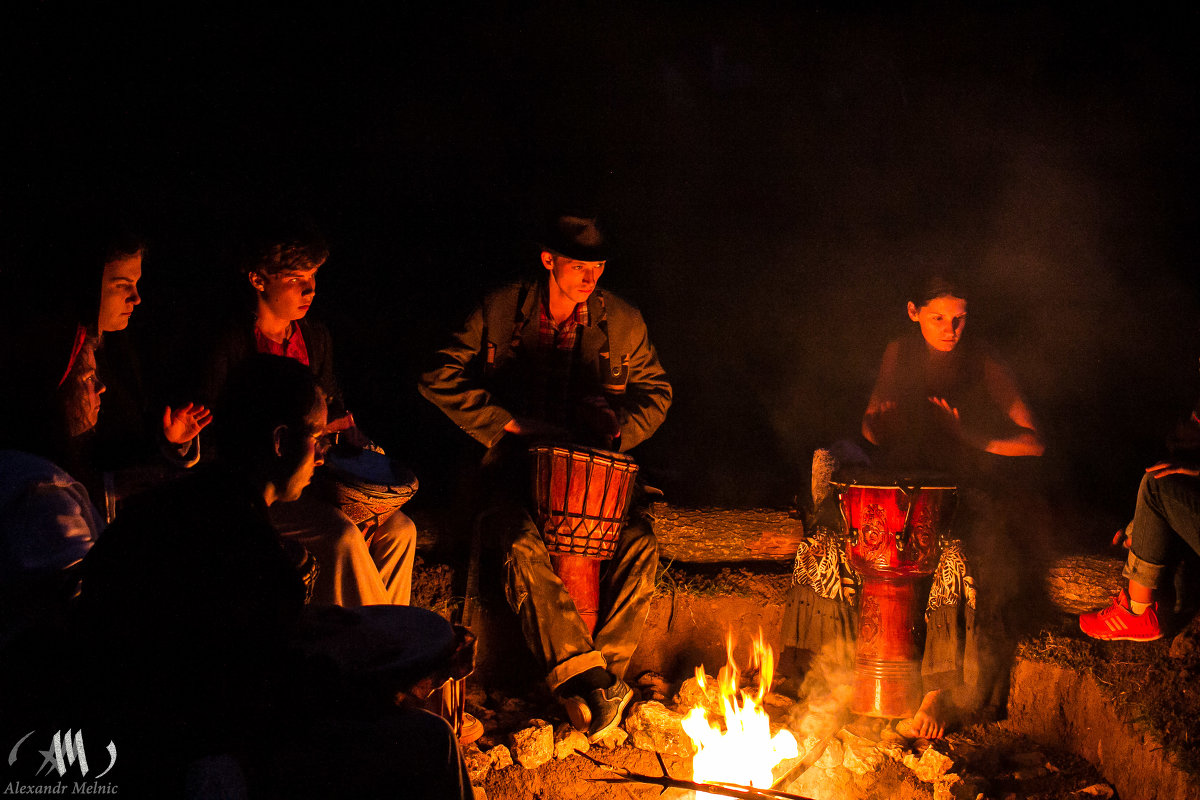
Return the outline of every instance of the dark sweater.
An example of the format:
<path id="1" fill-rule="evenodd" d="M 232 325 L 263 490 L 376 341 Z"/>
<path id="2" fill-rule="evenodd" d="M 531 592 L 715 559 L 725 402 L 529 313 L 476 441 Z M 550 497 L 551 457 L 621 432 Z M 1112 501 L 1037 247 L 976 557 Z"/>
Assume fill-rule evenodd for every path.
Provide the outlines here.
<path id="1" fill-rule="evenodd" d="M 230 372 L 247 358 L 257 352 L 253 317 L 245 317 L 229 325 L 218 339 L 210 360 L 201 394 L 203 401 L 211 407 L 219 397 Z M 327 398 L 329 406 L 329 418 L 333 419 L 345 415 L 345 407 L 333 366 L 333 350 L 331 336 L 327 328 L 318 321 L 306 317 L 298 321 L 298 327 L 307 349 L 310 369 Z"/>

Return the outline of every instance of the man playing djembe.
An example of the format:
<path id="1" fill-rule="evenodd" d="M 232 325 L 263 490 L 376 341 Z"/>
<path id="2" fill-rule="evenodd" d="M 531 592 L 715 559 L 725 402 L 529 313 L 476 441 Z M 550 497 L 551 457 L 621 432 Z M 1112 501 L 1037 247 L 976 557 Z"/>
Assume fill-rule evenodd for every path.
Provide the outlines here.
<path id="1" fill-rule="evenodd" d="M 596 741 L 618 724 L 633 692 L 621 679 L 640 636 L 652 592 L 658 548 L 648 521 L 636 514 L 621 531 L 612 559 L 605 564 L 599 589 L 600 609 L 594 632 L 590 632 L 555 570 L 542 536 L 528 509 L 528 447 L 538 441 L 566 442 L 625 452 L 653 434 L 664 418 L 673 394 L 638 310 L 615 295 L 598 291 L 597 282 L 605 268 L 609 249 L 594 217 L 566 214 L 550 223 L 540 250 L 541 278 L 508 285 L 485 296 L 420 381 L 420 392 L 488 450 L 483 463 L 493 478 L 492 498 L 481 524 L 504 544 L 505 559 L 504 589 L 529 645 L 544 666 L 549 687 L 563 703 L 573 724 Z"/>

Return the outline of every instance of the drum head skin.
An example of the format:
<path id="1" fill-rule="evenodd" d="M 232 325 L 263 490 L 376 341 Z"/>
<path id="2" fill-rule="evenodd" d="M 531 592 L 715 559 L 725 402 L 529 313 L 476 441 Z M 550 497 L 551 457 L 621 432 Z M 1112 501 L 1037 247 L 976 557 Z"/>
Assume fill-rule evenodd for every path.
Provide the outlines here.
<path id="1" fill-rule="evenodd" d="M 626 454 L 602 449 L 582 446 L 554 443 L 540 443 L 532 445 L 529 449 L 529 453 L 534 456 L 538 453 L 557 453 L 561 458 L 571 454 L 576 454 L 575 458 L 586 457 L 590 460 L 618 465 L 634 465 L 634 459 Z"/>
<path id="2" fill-rule="evenodd" d="M 369 450 L 363 450 L 350 455 L 329 453 L 326 457 L 325 465 L 331 475 L 341 482 L 362 487 L 392 487 L 396 490 L 409 487 L 415 492 L 416 479 L 412 472 L 395 460 L 385 455 Z"/>
<path id="3" fill-rule="evenodd" d="M 838 470 L 830 480 L 831 485 L 843 489 L 853 486 L 877 488 L 905 488 L 956 489 L 958 484 L 952 477 L 944 473 L 926 470 L 888 470 L 870 467 L 846 467 Z"/>

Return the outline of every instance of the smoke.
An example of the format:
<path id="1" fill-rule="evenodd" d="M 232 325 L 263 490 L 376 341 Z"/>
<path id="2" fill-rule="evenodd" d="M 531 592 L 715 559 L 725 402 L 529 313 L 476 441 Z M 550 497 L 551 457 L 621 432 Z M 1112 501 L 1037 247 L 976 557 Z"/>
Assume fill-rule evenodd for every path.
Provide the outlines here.
<path id="1" fill-rule="evenodd" d="M 827 739 L 837 733 L 851 716 L 850 707 L 853 695 L 854 672 L 852 663 L 847 659 L 844 646 L 835 643 L 825 645 L 813 659 L 800 689 L 800 700 L 789 710 L 788 725 L 802 743 L 807 738 Z"/>

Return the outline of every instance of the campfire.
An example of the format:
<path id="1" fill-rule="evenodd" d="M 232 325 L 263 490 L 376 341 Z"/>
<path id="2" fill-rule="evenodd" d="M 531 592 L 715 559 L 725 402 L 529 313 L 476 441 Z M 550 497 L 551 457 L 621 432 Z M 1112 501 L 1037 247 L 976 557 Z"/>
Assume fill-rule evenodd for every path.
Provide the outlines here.
<path id="1" fill-rule="evenodd" d="M 697 750 L 693 760 L 693 780 L 698 783 L 735 784 L 760 788 L 772 788 L 776 779 L 772 770 L 783 761 L 799 756 L 797 741 L 790 731 L 781 728 L 772 735 L 770 719 L 763 705 L 764 697 L 770 690 L 774 672 L 774 652 L 763 641 L 761 632 L 753 639 L 750 659 L 745 676 L 757 675 L 757 686 L 752 689 L 742 685 L 743 672 L 738 668 L 734 655 L 734 640 L 732 632 L 726 638 L 727 663 L 719 671 L 715 685 L 709 681 L 702 666 L 696 669 L 697 686 L 704 692 L 706 704 L 693 706 L 681 724 Z"/>

